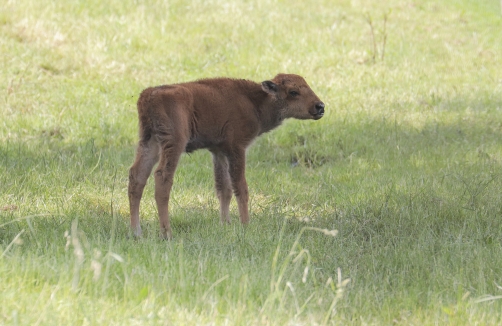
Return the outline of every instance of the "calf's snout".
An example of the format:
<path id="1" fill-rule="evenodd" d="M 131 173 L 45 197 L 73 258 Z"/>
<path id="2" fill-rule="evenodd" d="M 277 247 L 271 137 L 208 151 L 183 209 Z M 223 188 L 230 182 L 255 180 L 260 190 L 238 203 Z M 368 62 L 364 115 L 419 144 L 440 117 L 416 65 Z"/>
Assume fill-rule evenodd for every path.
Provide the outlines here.
<path id="1" fill-rule="evenodd" d="M 321 118 L 324 114 L 325 109 L 325 104 L 322 102 L 317 102 L 315 105 L 315 112 L 316 110 L 315 116 L 317 119 Z"/>

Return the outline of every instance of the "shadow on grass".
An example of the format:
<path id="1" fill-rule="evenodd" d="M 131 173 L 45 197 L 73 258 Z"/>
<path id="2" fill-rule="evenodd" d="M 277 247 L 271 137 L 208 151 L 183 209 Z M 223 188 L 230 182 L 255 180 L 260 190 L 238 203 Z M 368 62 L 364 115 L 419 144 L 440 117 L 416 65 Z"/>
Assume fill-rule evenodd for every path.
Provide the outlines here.
<path id="1" fill-rule="evenodd" d="M 299 206 L 312 202 L 310 196 L 295 196 L 299 188 L 326 193 L 319 201 L 328 201 L 335 183 L 343 189 L 358 187 L 373 178 L 374 188 L 385 179 L 384 185 L 394 184 L 411 175 L 417 179 L 446 177 L 447 181 L 455 179 L 449 189 L 458 190 L 460 198 L 457 203 L 469 208 L 483 205 L 484 184 L 501 174 L 502 152 L 500 142 L 502 138 L 502 117 L 493 113 L 501 110 L 502 102 L 491 98 L 477 101 L 447 100 L 432 95 L 419 103 L 396 103 L 391 105 L 386 116 L 361 113 L 311 125 L 297 130 L 297 122 L 293 122 L 262 138 L 249 150 L 247 171 L 251 193 L 277 197 L 278 191 L 283 196 L 293 195 Z M 112 146 L 98 147 L 93 140 L 78 144 L 66 144 L 59 133 L 45 133 L 23 142 L 10 140 L 0 145 L 0 160 L 3 170 L 0 174 L 0 208 L 7 208 L 0 212 L 0 225 L 11 219 L 34 215 L 58 232 L 69 227 L 69 221 L 78 216 L 83 227 L 89 222 L 89 235 L 95 229 L 102 228 L 101 234 L 104 239 L 111 225 L 111 202 L 119 198 L 118 213 L 121 227 L 120 232 L 125 232 L 128 212 L 125 204 L 128 170 L 134 155 L 134 143 L 119 148 Z M 196 154 L 183 158 L 177 173 L 175 192 L 214 197 L 211 161 L 208 154 Z M 219 223 L 216 209 L 197 209 L 197 205 L 190 207 L 181 200 L 173 214 L 173 227 L 176 233 L 188 235 L 196 228 L 200 232 L 210 228 L 203 223 Z M 419 122 L 407 119 L 399 120 L 400 111 L 410 107 L 429 112 L 426 118 Z M 405 202 L 412 197 L 417 189 L 404 184 L 396 190 Z M 18 231 L 2 232 L 4 243 Z M 147 221 L 147 230 L 156 228 L 156 218 Z M 441 199 L 445 194 L 438 193 L 434 196 Z M 365 193 L 362 197 L 372 197 L 372 193 Z M 375 191 L 363 186 L 362 191 Z M 75 203 L 79 209 L 72 213 Z M 356 204 L 365 204 L 363 198 Z M 10 212 L 9 207 L 18 207 Z M 335 110 L 328 114 L 337 115 Z"/>

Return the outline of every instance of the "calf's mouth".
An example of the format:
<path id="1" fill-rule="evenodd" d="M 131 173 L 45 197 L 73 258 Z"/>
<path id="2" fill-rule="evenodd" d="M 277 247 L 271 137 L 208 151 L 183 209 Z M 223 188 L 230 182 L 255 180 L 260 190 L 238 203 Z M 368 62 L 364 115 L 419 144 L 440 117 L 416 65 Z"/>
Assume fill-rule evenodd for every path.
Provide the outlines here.
<path id="1" fill-rule="evenodd" d="M 324 116 L 324 112 L 320 113 L 318 113 L 313 115 L 314 120 L 318 120 L 322 118 Z"/>

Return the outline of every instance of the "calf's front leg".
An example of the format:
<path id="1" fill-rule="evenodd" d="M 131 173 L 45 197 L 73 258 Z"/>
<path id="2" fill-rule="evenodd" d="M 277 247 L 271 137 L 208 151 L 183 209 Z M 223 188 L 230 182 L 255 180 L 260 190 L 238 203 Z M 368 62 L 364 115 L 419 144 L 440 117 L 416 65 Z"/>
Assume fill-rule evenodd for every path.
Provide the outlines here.
<path id="1" fill-rule="evenodd" d="M 249 224 L 248 202 L 249 198 L 248 189 L 247 183 L 245 177 L 245 149 L 239 148 L 234 150 L 228 155 L 229 165 L 229 171 L 232 185 L 234 193 L 236 197 L 239 210 L 240 220 L 242 224 Z"/>
<path id="2" fill-rule="evenodd" d="M 229 171 L 229 164 L 227 158 L 222 152 L 218 151 L 219 152 L 213 152 L 214 175 L 215 179 L 215 186 L 220 205 L 220 215 L 222 224 L 226 223 L 230 223 L 229 207 L 231 199 L 232 193 L 232 188 Z"/>

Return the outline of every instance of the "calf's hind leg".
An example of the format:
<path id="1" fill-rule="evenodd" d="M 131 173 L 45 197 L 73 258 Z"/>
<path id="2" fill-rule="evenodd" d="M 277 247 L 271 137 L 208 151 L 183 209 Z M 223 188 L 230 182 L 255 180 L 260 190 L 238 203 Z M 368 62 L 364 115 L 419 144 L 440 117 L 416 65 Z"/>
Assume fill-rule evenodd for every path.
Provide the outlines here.
<path id="1" fill-rule="evenodd" d="M 171 239 L 172 235 L 169 218 L 168 210 L 168 206 L 171 188 L 172 188 L 174 174 L 180 157 L 184 151 L 187 141 L 180 137 L 170 137 L 170 141 L 164 142 L 161 146 L 160 159 L 159 164 L 155 173 L 155 198 L 157 205 L 161 232 L 161 236 L 165 239 Z"/>
<path id="2" fill-rule="evenodd" d="M 142 139 L 139 143 L 136 154 L 136 159 L 129 172 L 129 179 L 128 192 L 130 209 L 131 229 L 134 235 L 134 236 L 140 237 L 142 232 L 139 220 L 139 213 L 140 203 L 143 191 L 153 167 L 158 160 L 159 145 L 153 139 L 147 140 Z"/>

